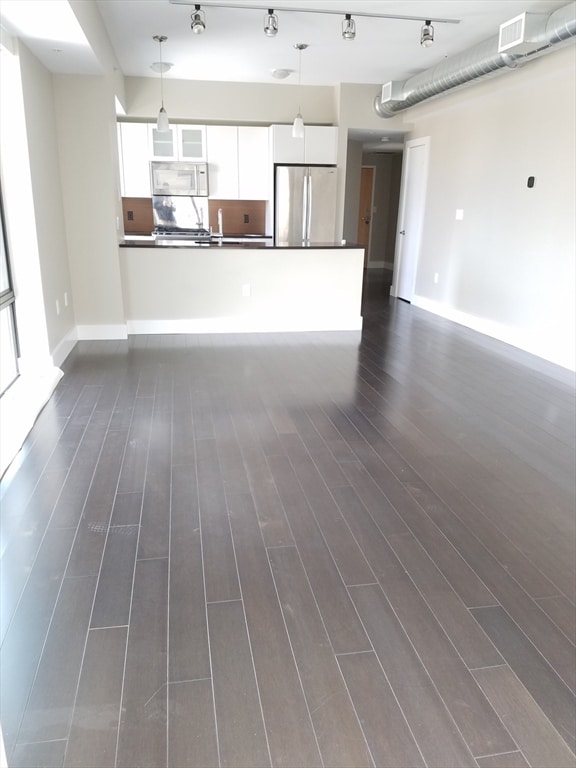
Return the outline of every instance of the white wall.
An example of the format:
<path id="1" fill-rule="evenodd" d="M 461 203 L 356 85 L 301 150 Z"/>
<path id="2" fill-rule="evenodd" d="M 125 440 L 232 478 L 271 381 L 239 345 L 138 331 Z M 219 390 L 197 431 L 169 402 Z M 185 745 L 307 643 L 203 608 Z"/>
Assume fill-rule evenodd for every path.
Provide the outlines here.
<path id="1" fill-rule="evenodd" d="M 117 248 L 120 198 L 118 174 L 118 157 L 115 118 L 114 92 L 109 79 L 104 76 L 54 76 L 55 90 L 55 102 L 58 115 L 58 136 L 68 250 L 79 338 L 122 338 L 126 335 Z"/>
<path id="2" fill-rule="evenodd" d="M 273 331 L 355 330 L 362 328 L 361 305 L 363 265 L 363 249 L 308 248 L 304 249 L 230 248 L 224 247 L 207 249 L 200 247 L 154 249 L 123 247 L 119 249 L 129 333 L 179 333 Z"/>
<path id="3" fill-rule="evenodd" d="M 69 268 L 68 264 L 61 182 L 53 97 L 52 76 L 38 60 L 21 43 L 19 50 L 25 109 L 27 144 L 30 164 L 32 189 L 44 305 L 44 311 L 50 350 L 54 351 L 75 329 L 75 321 Z M 68 307 L 65 302 L 65 293 L 68 299 Z M 60 305 L 57 313 L 56 301 Z"/>
<path id="4" fill-rule="evenodd" d="M 313 86 L 301 87 L 285 84 L 260 84 L 190 81 L 179 80 L 164 77 L 164 104 L 170 118 L 189 121 L 193 123 L 216 122 L 235 124 L 249 123 L 256 124 L 291 123 L 300 107 L 304 122 L 310 124 L 337 124 L 335 88 L 325 86 Z M 160 105 L 160 78 L 141 78 L 129 77 L 125 79 L 126 99 L 126 112 L 128 117 L 155 119 Z"/>
<path id="5" fill-rule="evenodd" d="M 415 303 L 570 368 L 576 367 L 575 246 L 575 125 L 576 74 L 573 48 L 567 48 L 538 59 L 518 70 L 410 110 L 408 117 L 414 127 L 411 138 L 430 136 L 430 165 L 423 239 L 416 280 Z M 463 221 L 455 221 L 456 208 L 465 211 Z M 535 188 L 527 189 L 527 177 L 535 176 Z M 439 274 L 438 284 L 434 284 L 434 272 Z"/>
<path id="6" fill-rule="evenodd" d="M 345 185 L 345 199 L 343 223 L 343 238 L 350 242 L 357 242 L 358 230 L 358 213 L 360 197 L 362 154 L 362 142 L 349 140 L 347 147 Z"/>

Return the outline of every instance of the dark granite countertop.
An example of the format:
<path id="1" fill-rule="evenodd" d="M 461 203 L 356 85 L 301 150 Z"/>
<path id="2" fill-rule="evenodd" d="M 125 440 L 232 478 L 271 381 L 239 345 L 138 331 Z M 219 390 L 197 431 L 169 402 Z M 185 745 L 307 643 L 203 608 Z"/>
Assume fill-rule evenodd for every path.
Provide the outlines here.
<path id="1" fill-rule="evenodd" d="M 273 238 L 261 239 L 249 238 L 245 239 L 225 238 L 221 241 L 217 239 L 207 242 L 195 242 L 190 240 L 166 239 L 146 237 L 134 238 L 127 237 L 118 244 L 122 248 L 204 248 L 261 249 L 265 248 L 282 249 L 332 249 L 336 248 L 353 249 L 364 247 L 353 243 L 334 242 L 282 243 L 274 244 Z"/>

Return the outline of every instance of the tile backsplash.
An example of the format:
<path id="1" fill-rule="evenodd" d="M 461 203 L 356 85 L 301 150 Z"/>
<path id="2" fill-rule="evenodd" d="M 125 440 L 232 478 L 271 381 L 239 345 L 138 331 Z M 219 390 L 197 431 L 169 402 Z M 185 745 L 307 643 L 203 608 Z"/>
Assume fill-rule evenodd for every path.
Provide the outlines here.
<path id="1" fill-rule="evenodd" d="M 132 198 L 124 197 L 122 200 L 124 233 L 128 235 L 150 235 L 154 228 L 152 202 L 151 198 Z"/>
<path id="2" fill-rule="evenodd" d="M 209 223 L 214 232 L 218 231 L 218 208 L 222 209 L 224 235 L 243 235 L 247 234 L 264 235 L 266 231 L 266 201 L 252 200 L 247 201 L 237 200 L 223 200 L 209 199 Z"/>
<path id="3" fill-rule="evenodd" d="M 218 232 L 218 209 L 222 207 L 223 215 L 223 227 L 225 235 L 264 235 L 266 231 L 266 201 L 251 200 L 247 201 L 237 200 L 226 200 L 208 199 L 209 222 L 204 221 L 204 226 L 211 226 L 214 232 Z M 124 232 L 128 235 L 146 235 L 151 233 L 154 227 L 151 198 L 122 198 Z"/>

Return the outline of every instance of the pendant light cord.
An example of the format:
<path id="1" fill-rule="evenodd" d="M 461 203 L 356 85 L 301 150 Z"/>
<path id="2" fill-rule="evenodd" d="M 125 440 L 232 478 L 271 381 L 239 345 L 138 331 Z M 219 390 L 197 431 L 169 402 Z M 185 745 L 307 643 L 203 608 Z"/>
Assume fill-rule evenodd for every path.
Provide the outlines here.
<path id="1" fill-rule="evenodd" d="M 163 70 L 162 47 L 162 42 L 160 39 L 159 43 L 160 55 L 160 68 L 161 90 L 161 106 L 162 110 L 164 108 L 163 97 Z"/>
<path id="2" fill-rule="evenodd" d="M 301 112 L 301 63 L 302 49 L 300 46 L 298 50 L 299 54 L 299 72 L 298 83 L 299 89 L 298 87 L 299 92 L 298 97 L 299 98 L 298 113 L 299 115 Z"/>

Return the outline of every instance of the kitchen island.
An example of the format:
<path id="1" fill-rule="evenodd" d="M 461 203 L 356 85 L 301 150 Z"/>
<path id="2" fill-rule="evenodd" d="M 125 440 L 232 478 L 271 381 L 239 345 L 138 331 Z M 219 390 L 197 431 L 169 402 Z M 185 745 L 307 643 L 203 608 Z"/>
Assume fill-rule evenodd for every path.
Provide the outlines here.
<path id="1" fill-rule="evenodd" d="M 119 253 L 127 334 L 180 333 L 213 333 L 342 330 L 359 330 L 362 326 L 361 307 L 364 255 L 363 247 L 331 243 L 291 244 L 274 245 L 270 239 L 261 242 L 251 238 L 229 242 L 196 243 L 184 240 L 157 240 L 149 239 L 125 239 L 119 246 Z"/>

